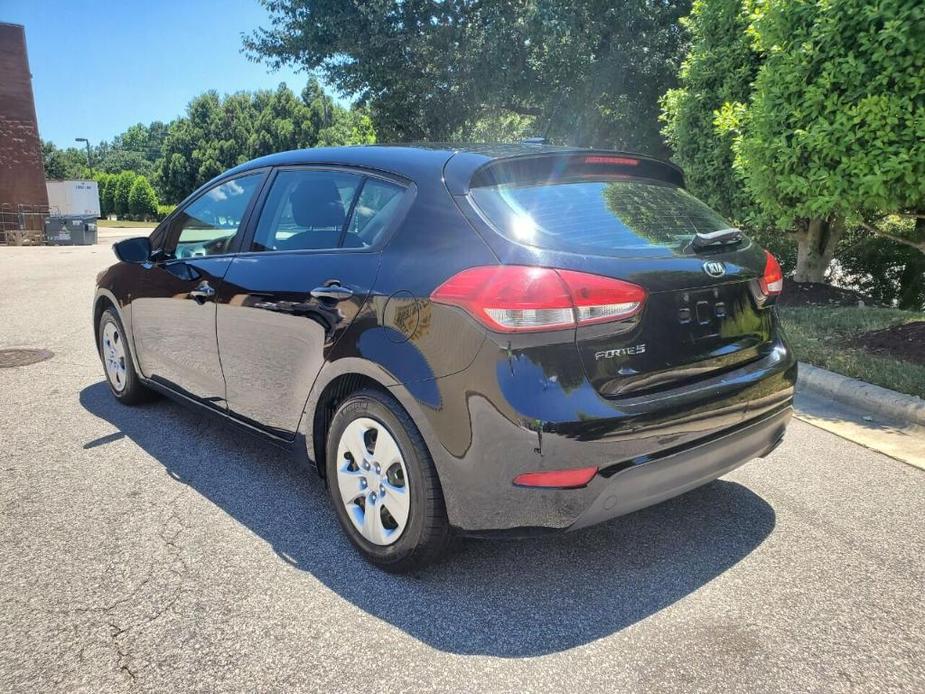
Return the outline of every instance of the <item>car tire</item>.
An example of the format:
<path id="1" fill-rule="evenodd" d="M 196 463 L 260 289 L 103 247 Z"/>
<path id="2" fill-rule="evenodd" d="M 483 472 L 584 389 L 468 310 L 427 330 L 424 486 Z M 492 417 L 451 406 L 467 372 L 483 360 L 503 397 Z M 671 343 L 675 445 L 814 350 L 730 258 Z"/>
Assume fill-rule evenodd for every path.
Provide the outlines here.
<path id="1" fill-rule="evenodd" d="M 107 382 L 113 394 L 119 402 L 128 405 L 134 405 L 149 401 L 154 398 L 154 392 L 144 386 L 135 370 L 130 346 L 125 337 L 125 332 L 121 321 L 114 308 L 108 308 L 102 314 L 97 327 L 98 333 L 99 354 L 102 361 Z"/>
<path id="2" fill-rule="evenodd" d="M 441 486 L 429 451 L 416 425 L 396 400 L 389 395 L 375 390 L 363 390 L 347 397 L 338 407 L 332 419 L 326 442 L 326 476 L 328 489 L 338 520 L 352 543 L 369 562 L 390 572 L 401 573 L 421 568 L 434 561 L 444 552 L 451 536 Z"/>

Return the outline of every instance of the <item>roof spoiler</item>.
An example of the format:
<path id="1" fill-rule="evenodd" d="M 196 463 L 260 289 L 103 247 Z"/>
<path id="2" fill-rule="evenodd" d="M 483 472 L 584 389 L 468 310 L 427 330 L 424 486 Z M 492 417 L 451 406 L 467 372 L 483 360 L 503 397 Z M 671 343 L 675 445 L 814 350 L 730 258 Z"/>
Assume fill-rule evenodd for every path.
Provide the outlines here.
<path id="1" fill-rule="evenodd" d="M 603 150 L 547 150 L 539 147 L 536 152 L 520 153 L 513 156 L 501 156 L 484 163 L 472 173 L 463 190 L 454 192 L 467 193 L 469 188 L 494 185 L 543 183 L 555 179 L 580 178 L 603 176 L 646 178 L 663 181 L 683 187 L 683 173 L 672 164 L 641 155 Z"/>

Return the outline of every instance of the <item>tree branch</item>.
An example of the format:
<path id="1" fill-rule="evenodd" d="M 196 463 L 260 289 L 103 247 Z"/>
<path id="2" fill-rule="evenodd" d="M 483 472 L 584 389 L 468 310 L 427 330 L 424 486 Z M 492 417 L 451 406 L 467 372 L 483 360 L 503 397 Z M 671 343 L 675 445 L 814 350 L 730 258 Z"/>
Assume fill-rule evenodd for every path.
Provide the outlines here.
<path id="1" fill-rule="evenodd" d="M 925 254 L 925 241 L 918 242 L 899 236 L 890 233 L 875 227 L 861 220 L 861 226 L 870 232 L 916 249 L 924 254 Z"/>
<path id="2" fill-rule="evenodd" d="M 504 109 L 518 114 L 524 116 L 528 116 L 541 117 L 544 113 L 543 109 L 536 107 L 523 106 L 509 103 L 501 105 Z"/>

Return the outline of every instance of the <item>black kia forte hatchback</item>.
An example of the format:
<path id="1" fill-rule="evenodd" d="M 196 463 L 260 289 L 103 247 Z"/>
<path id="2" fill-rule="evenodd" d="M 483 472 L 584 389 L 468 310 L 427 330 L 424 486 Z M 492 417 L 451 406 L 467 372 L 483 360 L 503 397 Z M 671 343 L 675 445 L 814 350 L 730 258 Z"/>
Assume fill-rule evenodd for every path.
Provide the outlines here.
<path id="1" fill-rule="evenodd" d="M 521 535 L 582 528 L 681 494 L 768 453 L 779 444 L 790 416 L 797 365 L 781 332 L 773 304 L 783 285 L 778 261 L 685 191 L 681 172 L 669 163 L 621 153 L 524 145 L 508 147 L 355 147 L 285 152 L 246 163 L 216 178 L 189 197 L 150 236 L 116 243 L 118 262 L 99 276 L 93 313 L 98 345 L 112 393 L 125 404 L 137 404 L 156 390 L 305 452 L 325 480 L 344 532 L 369 560 L 391 570 L 405 570 L 433 560 L 454 531 L 470 535 Z"/>

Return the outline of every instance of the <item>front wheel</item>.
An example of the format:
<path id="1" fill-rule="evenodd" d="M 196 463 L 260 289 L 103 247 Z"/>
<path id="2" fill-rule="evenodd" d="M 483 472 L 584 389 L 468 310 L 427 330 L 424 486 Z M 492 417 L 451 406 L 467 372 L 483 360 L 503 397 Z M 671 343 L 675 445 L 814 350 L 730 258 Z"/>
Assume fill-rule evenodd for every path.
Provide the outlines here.
<path id="1" fill-rule="evenodd" d="M 329 492 L 341 525 L 352 542 L 369 561 L 389 571 L 406 572 L 433 562 L 444 550 L 449 540 L 449 529 L 442 492 L 427 446 L 410 417 L 392 397 L 374 390 L 364 390 L 348 397 L 337 409 L 328 432 L 326 451 L 326 473 Z"/>
<path id="2" fill-rule="evenodd" d="M 99 349 L 107 380 L 113 395 L 121 402 L 128 405 L 133 405 L 152 399 L 154 393 L 142 384 L 134 367 L 128 342 L 120 319 L 113 309 L 109 308 L 102 313 L 98 326 L 98 335 Z"/>

